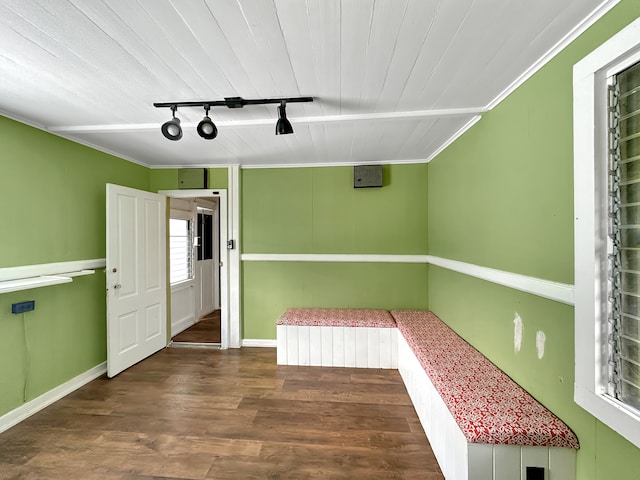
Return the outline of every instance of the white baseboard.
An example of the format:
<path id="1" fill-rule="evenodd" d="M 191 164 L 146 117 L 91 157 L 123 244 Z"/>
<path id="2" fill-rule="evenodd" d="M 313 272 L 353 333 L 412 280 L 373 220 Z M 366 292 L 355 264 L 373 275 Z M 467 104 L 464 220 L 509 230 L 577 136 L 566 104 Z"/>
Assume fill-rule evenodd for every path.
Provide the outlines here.
<path id="1" fill-rule="evenodd" d="M 277 341 L 274 339 L 242 339 L 242 347 L 260 347 L 277 348 Z"/>
<path id="2" fill-rule="evenodd" d="M 0 417 L 0 433 L 5 431 L 72 392 L 107 372 L 106 361 L 96 366 L 60 385 L 34 399 L 11 411 Z"/>

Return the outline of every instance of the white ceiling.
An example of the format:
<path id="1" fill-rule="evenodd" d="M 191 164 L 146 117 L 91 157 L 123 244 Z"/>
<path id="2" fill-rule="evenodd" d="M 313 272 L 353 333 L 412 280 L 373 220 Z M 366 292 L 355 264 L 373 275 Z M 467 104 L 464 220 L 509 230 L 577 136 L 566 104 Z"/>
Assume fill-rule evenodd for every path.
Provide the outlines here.
<path id="1" fill-rule="evenodd" d="M 171 166 L 347 164 L 423 161 L 430 158 L 470 121 L 493 104 L 558 45 L 612 6 L 616 0 L 117 0 L 0 0 L 0 113 L 151 167 Z M 236 96 L 247 98 L 313 96 L 315 102 L 289 104 L 286 110 L 296 134 L 274 136 L 277 105 L 247 106 L 242 109 L 213 108 L 210 114 L 220 131 L 216 139 L 207 141 L 199 137 L 194 128 L 205 112 L 199 108 L 183 108 L 178 111 L 185 135 L 174 143 L 161 136 L 160 125 L 171 117 L 170 110 L 153 108 L 153 102 L 216 100 Z"/>

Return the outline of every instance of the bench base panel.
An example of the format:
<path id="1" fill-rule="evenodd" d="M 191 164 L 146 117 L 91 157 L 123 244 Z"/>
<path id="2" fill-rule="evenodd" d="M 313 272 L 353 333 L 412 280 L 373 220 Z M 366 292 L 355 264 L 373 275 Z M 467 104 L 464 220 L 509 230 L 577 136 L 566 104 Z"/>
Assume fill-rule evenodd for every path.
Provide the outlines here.
<path id="1" fill-rule="evenodd" d="M 397 369 L 397 329 L 393 328 L 314 326 L 305 326 L 277 325 L 277 365 L 323 366 L 336 367 L 376 368 Z"/>
<path id="2" fill-rule="evenodd" d="M 568 448 L 515 446 L 468 443 L 465 437 L 413 352 L 402 335 L 398 333 L 398 368 L 421 423 L 445 478 L 453 480 L 526 480 L 526 466 L 545 468 L 545 480 L 563 480 L 575 479 L 576 450 Z"/>

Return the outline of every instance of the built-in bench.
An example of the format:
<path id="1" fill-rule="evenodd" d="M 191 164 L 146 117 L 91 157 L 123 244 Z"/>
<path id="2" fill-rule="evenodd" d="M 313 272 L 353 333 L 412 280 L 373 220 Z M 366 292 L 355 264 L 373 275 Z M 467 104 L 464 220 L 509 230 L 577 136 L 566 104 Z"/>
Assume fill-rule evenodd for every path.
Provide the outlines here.
<path id="1" fill-rule="evenodd" d="M 432 448 L 447 479 L 528 479 L 526 471 L 527 467 L 544 468 L 544 480 L 575 479 L 575 455 L 579 446 L 577 438 L 567 426 L 431 312 L 406 310 L 391 312 L 398 326 L 398 367 Z"/>
<path id="2" fill-rule="evenodd" d="M 389 311 L 369 309 L 291 308 L 285 311 L 277 321 L 277 363 L 281 365 L 294 365 L 373 368 L 397 368 L 397 333 L 396 324 Z"/>
<path id="3" fill-rule="evenodd" d="M 277 350 L 278 364 L 381 368 L 398 368 L 435 455 L 447 480 L 575 480 L 576 451 L 579 447 L 577 438 L 567 426 L 431 312 L 411 310 L 392 311 L 359 309 L 288 309 L 277 321 Z"/>

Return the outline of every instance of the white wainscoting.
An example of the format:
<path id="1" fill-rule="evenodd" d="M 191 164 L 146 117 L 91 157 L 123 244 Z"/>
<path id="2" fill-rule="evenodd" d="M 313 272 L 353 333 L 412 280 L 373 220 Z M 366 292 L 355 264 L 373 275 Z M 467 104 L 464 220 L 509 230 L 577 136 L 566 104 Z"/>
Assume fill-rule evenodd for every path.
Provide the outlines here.
<path id="1" fill-rule="evenodd" d="M 397 329 L 393 328 L 313 326 L 277 325 L 277 364 L 284 365 L 370 368 L 380 368 L 393 369 L 397 368 Z"/>
<path id="2" fill-rule="evenodd" d="M 171 286 L 171 335 L 172 337 L 183 331 L 187 328 L 196 323 L 196 310 L 195 287 L 194 281 L 190 281 Z"/>

